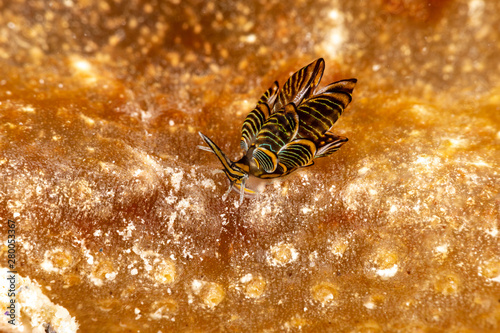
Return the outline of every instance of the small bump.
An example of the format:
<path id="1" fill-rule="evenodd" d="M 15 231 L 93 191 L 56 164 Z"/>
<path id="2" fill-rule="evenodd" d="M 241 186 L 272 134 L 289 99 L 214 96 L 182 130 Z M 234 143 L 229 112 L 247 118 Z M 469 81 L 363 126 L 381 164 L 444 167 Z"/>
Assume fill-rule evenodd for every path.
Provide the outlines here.
<path id="1" fill-rule="evenodd" d="M 294 261 L 298 258 L 298 251 L 294 248 L 292 244 L 285 243 L 281 243 L 274 246 L 270 248 L 270 256 L 268 256 L 268 261 L 273 265 L 278 265 L 282 266 L 290 263 Z"/>
<path id="2" fill-rule="evenodd" d="M 177 270 L 174 262 L 168 259 L 167 260 L 163 260 L 156 264 L 155 265 L 153 273 L 154 279 L 158 282 L 164 284 L 169 284 L 174 282 L 176 278 L 177 274 Z"/>
<path id="3" fill-rule="evenodd" d="M 319 302 L 324 306 L 328 304 L 335 304 L 338 294 L 338 287 L 332 283 L 326 282 L 321 282 L 311 287 L 311 293 L 314 299 Z"/>
<path id="4" fill-rule="evenodd" d="M 225 297 L 225 292 L 221 284 L 215 283 L 206 283 L 202 288 L 200 292 L 200 296 L 204 304 L 209 307 L 212 308 L 220 304 Z"/>
<path id="5" fill-rule="evenodd" d="M 453 272 L 441 274 L 435 277 L 434 284 L 435 291 L 444 295 L 453 295 L 458 293 L 461 288 L 462 283 L 459 277 Z"/>
<path id="6" fill-rule="evenodd" d="M 252 276 L 252 274 L 249 274 L 242 278 L 242 282 L 244 283 L 244 292 L 247 297 L 252 298 L 260 298 L 264 293 L 266 289 L 267 283 L 265 279 L 260 276 Z"/>

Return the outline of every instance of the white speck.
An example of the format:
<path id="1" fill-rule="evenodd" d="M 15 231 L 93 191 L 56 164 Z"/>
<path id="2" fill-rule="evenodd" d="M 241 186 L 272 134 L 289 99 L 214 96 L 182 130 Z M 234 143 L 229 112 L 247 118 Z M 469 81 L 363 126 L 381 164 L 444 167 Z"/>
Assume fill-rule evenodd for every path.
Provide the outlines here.
<path id="1" fill-rule="evenodd" d="M 14 219 L 15 218 L 16 218 L 20 216 L 20 213 L 16 212 L 13 214 Z"/>
<path id="2" fill-rule="evenodd" d="M 487 233 L 492 236 L 495 237 L 497 236 L 499 231 L 498 230 L 497 228 L 494 228 L 490 230 L 486 230 L 486 234 Z"/>
<path id="3" fill-rule="evenodd" d="M 376 307 L 374 303 L 370 301 L 368 301 L 363 304 L 364 306 L 365 307 L 369 309 L 374 309 Z"/>
<path id="4" fill-rule="evenodd" d="M 340 241 L 342 240 L 335 240 L 333 244 L 330 247 L 332 254 L 338 257 L 343 257 L 343 255 L 345 252 L 348 246 L 348 240 Z"/>
<path id="5" fill-rule="evenodd" d="M 491 167 L 491 165 L 483 161 L 479 160 L 471 163 L 469 163 L 475 166 L 487 167 Z"/>
<path id="6" fill-rule="evenodd" d="M 32 113 L 35 112 L 35 108 L 34 110 L 33 106 L 29 105 L 23 107 L 22 106 L 21 111 Z"/>
<path id="7" fill-rule="evenodd" d="M 140 175 L 143 171 L 144 170 L 138 169 L 134 172 L 133 176 L 136 177 Z"/>
<path id="8" fill-rule="evenodd" d="M 172 120 L 169 120 L 169 124 L 170 126 L 174 126 L 175 124 L 176 123 Z"/>
<path id="9" fill-rule="evenodd" d="M 102 235 L 102 231 L 99 229 L 100 230 L 96 230 L 93 234 L 94 236 L 98 237 Z"/>
<path id="10" fill-rule="evenodd" d="M 382 67 L 378 64 L 376 64 L 372 66 L 372 70 L 376 72 L 377 71 Z"/>
<path id="11" fill-rule="evenodd" d="M 394 213 L 398 210 L 397 209 L 396 205 L 391 205 L 390 212 L 390 213 Z"/>
<path id="12" fill-rule="evenodd" d="M 363 167 L 358 170 L 358 174 L 361 175 L 365 174 L 368 170 L 369 172 L 369 168 L 367 167 Z"/>
<path id="13" fill-rule="evenodd" d="M 303 214 L 307 214 L 311 212 L 312 210 L 312 209 L 308 207 L 305 207 L 301 209 L 301 210 Z"/>
<path id="14" fill-rule="evenodd" d="M 135 268 L 131 270 L 130 274 L 133 275 L 137 275 L 138 274 L 138 270 Z"/>
<path id="15" fill-rule="evenodd" d="M 87 263 L 91 265 L 94 263 L 94 259 L 92 255 L 88 254 Z"/>
<path id="16" fill-rule="evenodd" d="M 168 225 L 168 229 L 167 229 L 170 234 L 174 234 L 175 233 L 174 226 L 175 221 L 177 216 L 177 212 L 175 210 L 170 216 L 167 225 Z"/>
<path id="17" fill-rule="evenodd" d="M 240 279 L 241 284 L 242 283 L 246 283 L 252 280 L 253 279 L 253 275 L 250 273 L 248 274 L 247 274 Z"/>
<path id="18" fill-rule="evenodd" d="M 139 310 L 141 309 L 135 308 L 134 311 L 135 314 L 140 314 L 141 311 Z"/>
<path id="19" fill-rule="evenodd" d="M 381 269 L 376 271 L 376 274 L 383 278 L 388 278 L 392 277 L 397 273 L 398 269 L 398 265 L 396 263 L 393 267 L 386 269 Z"/>
<path id="20" fill-rule="evenodd" d="M 195 294 L 198 294 L 200 291 L 204 283 L 202 281 L 198 280 L 193 280 L 192 284 L 192 288 Z"/>
<path id="21" fill-rule="evenodd" d="M 483 21 L 482 18 L 484 12 L 485 6 L 485 4 L 483 0 L 471 0 L 469 3 L 468 13 L 470 17 L 472 22 L 475 24 L 479 24 L 479 21 Z"/>
<path id="22" fill-rule="evenodd" d="M 500 275 L 496 276 L 498 277 L 492 278 L 489 280 L 492 281 L 500 283 Z"/>
<path id="23" fill-rule="evenodd" d="M 176 207 L 177 211 L 182 211 L 183 213 L 185 209 L 190 207 L 191 205 L 190 200 L 185 198 L 182 198 L 178 203 Z"/>
<path id="24" fill-rule="evenodd" d="M 175 172 L 173 168 L 167 167 L 166 169 L 166 173 L 169 174 L 170 174 L 170 180 L 176 192 L 179 191 L 181 182 L 182 182 L 184 174 L 183 171 Z"/>
<path id="25" fill-rule="evenodd" d="M 378 192 L 374 189 L 369 189 L 369 191 L 368 191 L 370 195 L 375 196 Z"/>
<path id="26" fill-rule="evenodd" d="M 106 273 L 105 275 L 106 279 L 111 281 L 114 280 L 117 275 L 117 272 L 114 272 L 110 273 Z"/>
<path id="27" fill-rule="evenodd" d="M 342 31 L 338 29 L 332 29 L 329 40 L 332 50 L 340 48 L 344 40 L 344 37 Z"/>
<path id="28" fill-rule="evenodd" d="M 88 61 L 84 60 L 77 60 L 73 62 L 73 66 L 77 69 L 81 71 L 85 71 L 86 72 L 90 71 L 91 67 L 91 65 Z"/>
<path id="29" fill-rule="evenodd" d="M 425 156 L 418 156 L 416 161 L 414 162 L 417 164 L 423 164 L 427 165 L 431 163 L 431 157 Z"/>
<path id="30" fill-rule="evenodd" d="M 252 44 L 253 43 L 255 43 L 256 39 L 256 35 L 254 34 L 249 34 L 251 35 L 244 36 L 243 39 L 244 42 Z"/>
<path id="31" fill-rule="evenodd" d="M 201 181 L 200 184 L 202 186 L 205 188 L 209 188 L 215 190 L 216 188 L 214 181 L 211 179 L 205 179 Z"/>
<path id="32" fill-rule="evenodd" d="M 132 231 L 135 230 L 136 230 L 136 228 L 133 223 L 134 222 L 130 222 L 124 230 L 118 230 L 116 231 L 119 235 L 123 237 L 124 240 L 128 239 L 132 237 Z"/>
<path id="33" fill-rule="evenodd" d="M 442 244 L 444 245 L 437 246 L 435 249 L 436 252 L 441 253 L 446 253 L 448 250 L 448 244 Z"/>
<path id="34" fill-rule="evenodd" d="M 340 18 L 340 14 L 338 10 L 334 9 L 335 10 L 331 10 L 328 15 L 332 20 L 338 20 Z"/>
<path id="35" fill-rule="evenodd" d="M 469 145 L 469 141 L 467 139 L 457 138 L 446 138 L 446 139 L 449 143 L 451 148 L 463 148 L 468 146 Z"/>
<path id="36" fill-rule="evenodd" d="M 267 257 L 267 259 L 268 263 L 274 266 L 283 266 L 288 264 L 297 260 L 299 254 L 297 250 L 294 248 L 292 244 L 288 244 L 278 243 L 278 244 L 272 247 Z M 282 258 L 286 260 L 281 260 L 278 258 L 274 257 L 273 253 L 280 252 L 287 249 L 290 251 L 290 258 Z"/>

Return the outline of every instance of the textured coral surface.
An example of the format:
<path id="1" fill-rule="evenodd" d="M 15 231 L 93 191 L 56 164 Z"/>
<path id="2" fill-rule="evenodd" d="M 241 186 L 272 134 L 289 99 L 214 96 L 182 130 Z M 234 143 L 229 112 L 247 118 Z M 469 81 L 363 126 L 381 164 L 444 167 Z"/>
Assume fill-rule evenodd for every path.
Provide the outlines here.
<path id="1" fill-rule="evenodd" d="M 49 301 L 67 310 L 80 325 L 80 332 L 292 332 L 500 332 L 500 61 L 500 2 L 483 0 L 271 1 L 0 0 L 0 266 L 6 266 L 7 218 L 17 222 L 19 276 L 36 282 Z M 245 200 L 241 206 L 235 192 L 224 202 L 220 200 L 228 185 L 216 157 L 195 147 L 201 143 L 198 130 L 209 136 L 233 159 L 240 157 L 239 140 L 242 121 L 265 89 L 277 78 L 282 85 L 290 74 L 320 56 L 327 61 L 323 84 L 350 77 L 358 78 L 353 101 L 332 131 L 350 139 L 337 153 L 270 186 L 258 197 Z M 37 325 L 50 323 L 53 330 L 70 332 L 55 319 L 58 315 L 40 307 Z M 36 314 L 21 310 L 27 321 Z"/>

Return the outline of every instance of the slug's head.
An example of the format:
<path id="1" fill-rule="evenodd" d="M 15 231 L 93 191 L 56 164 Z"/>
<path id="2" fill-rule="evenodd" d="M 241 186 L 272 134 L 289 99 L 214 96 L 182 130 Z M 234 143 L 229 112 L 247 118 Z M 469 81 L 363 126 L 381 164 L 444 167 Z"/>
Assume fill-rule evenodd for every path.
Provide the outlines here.
<path id="1" fill-rule="evenodd" d="M 241 203 L 243 200 L 244 194 L 256 194 L 253 190 L 246 188 L 245 185 L 246 181 L 249 177 L 248 171 L 245 171 L 242 167 L 244 167 L 248 170 L 247 166 L 240 163 L 235 163 L 225 156 L 225 155 L 216 144 L 207 137 L 200 132 L 199 133 L 203 140 L 207 143 L 210 148 L 203 146 L 198 147 L 204 150 L 213 152 L 217 157 L 223 166 L 222 170 L 226 175 L 229 179 L 230 185 L 228 192 L 224 196 L 224 200 L 229 193 L 232 188 L 240 191 Z"/>

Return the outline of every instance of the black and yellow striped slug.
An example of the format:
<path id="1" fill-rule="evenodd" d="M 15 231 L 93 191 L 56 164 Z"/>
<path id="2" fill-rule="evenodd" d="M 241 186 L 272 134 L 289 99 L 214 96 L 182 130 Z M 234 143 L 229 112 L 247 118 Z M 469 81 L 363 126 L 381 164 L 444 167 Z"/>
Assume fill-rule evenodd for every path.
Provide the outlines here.
<path id="1" fill-rule="evenodd" d="M 325 64 L 324 60 L 320 58 L 296 72 L 287 80 L 280 91 L 277 81 L 263 94 L 256 106 L 247 116 L 242 126 L 241 147 L 245 153 L 239 161 L 233 162 L 225 156 L 215 143 L 201 133 L 200 135 L 210 148 L 202 146 L 200 148 L 214 153 L 223 165 L 223 170 L 230 182 L 230 186 L 223 198 L 225 199 L 232 189 L 240 192 L 240 199 L 242 203 L 245 194 L 256 194 L 251 183 L 259 179 L 270 179 L 284 176 L 300 168 L 313 165 L 315 159 L 325 157 L 338 150 L 348 139 L 329 132 L 332 127 L 352 99 L 352 92 L 357 81 L 356 79 L 343 80 L 332 83 L 321 89 L 316 90 L 324 72 Z"/>

